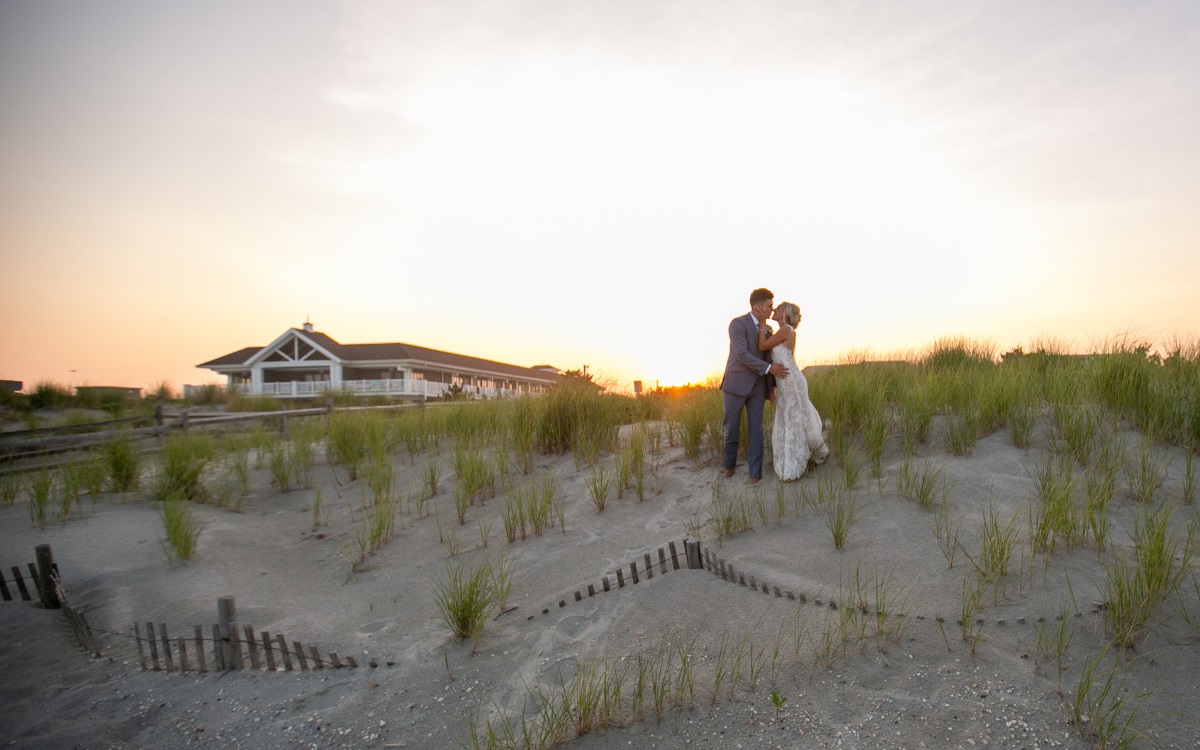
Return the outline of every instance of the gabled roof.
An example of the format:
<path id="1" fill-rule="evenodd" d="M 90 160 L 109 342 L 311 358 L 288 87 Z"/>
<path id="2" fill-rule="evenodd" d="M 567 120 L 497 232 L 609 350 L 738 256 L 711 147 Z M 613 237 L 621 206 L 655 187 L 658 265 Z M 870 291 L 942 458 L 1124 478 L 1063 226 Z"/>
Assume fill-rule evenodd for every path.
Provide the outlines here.
<path id="1" fill-rule="evenodd" d="M 213 366 L 234 366 L 245 363 L 255 354 L 262 350 L 264 347 L 247 347 L 237 351 L 207 362 L 197 365 L 198 368 L 207 368 Z"/>
<path id="2" fill-rule="evenodd" d="M 559 374 L 543 365 L 531 368 L 402 343 L 341 344 L 324 333 L 293 328 L 289 331 L 309 341 L 314 345 L 334 355 L 342 364 L 377 363 L 399 361 L 422 363 L 453 369 L 469 370 L 554 381 L 559 379 Z M 228 368 L 246 364 L 267 347 L 248 347 L 196 366 L 203 368 Z"/>

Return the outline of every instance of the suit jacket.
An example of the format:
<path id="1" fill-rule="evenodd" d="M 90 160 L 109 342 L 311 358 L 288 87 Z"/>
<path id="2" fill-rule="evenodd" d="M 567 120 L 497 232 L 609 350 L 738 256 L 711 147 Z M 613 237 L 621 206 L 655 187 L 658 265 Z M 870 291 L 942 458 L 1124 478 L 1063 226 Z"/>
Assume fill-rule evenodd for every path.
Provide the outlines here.
<path id="1" fill-rule="evenodd" d="M 770 353 L 758 351 L 758 324 L 753 315 L 749 313 L 732 320 L 728 328 L 730 345 L 726 366 L 720 390 L 739 396 L 749 395 L 759 378 L 763 378 L 770 364 Z"/>

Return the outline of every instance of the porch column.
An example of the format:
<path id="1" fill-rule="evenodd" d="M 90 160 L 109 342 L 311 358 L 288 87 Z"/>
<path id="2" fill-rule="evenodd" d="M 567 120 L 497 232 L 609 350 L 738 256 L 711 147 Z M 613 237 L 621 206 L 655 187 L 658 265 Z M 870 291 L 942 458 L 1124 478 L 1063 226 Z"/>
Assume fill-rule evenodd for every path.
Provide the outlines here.
<path id="1" fill-rule="evenodd" d="M 331 363 L 330 368 L 330 387 L 336 390 L 340 390 L 343 382 L 343 371 L 340 363 Z"/>
<path id="2" fill-rule="evenodd" d="M 262 368 L 257 366 L 251 368 L 250 395 L 263 395 L 264 374 Z"/>

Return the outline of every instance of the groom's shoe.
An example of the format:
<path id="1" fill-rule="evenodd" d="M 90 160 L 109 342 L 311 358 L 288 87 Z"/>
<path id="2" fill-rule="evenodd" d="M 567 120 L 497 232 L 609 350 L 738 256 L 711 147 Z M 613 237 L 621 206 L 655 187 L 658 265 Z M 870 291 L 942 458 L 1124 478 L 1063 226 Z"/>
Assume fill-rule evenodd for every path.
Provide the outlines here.
<path id="1" fill-rule="evenodd" d="M 751 477 L 747 479 L 746 485 L 754 485 L 758 484 L 761 480 L 761 478 L 755 477 Z"/>
<path id="2" fill-rule="evenodd" d="M 734 476 L 735 470 L 731 468 L 727 469 L 724 469 L 721 476 L 724 478 L 730 478 Z"/>

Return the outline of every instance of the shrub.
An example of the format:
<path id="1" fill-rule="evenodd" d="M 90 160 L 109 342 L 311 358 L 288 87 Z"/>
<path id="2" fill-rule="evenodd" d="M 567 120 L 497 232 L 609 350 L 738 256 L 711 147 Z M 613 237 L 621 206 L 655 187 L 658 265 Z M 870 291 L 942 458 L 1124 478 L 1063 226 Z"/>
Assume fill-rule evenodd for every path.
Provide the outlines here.
<path id="1" fill-rule="evenodd" d="M 41 380 L 35 386 L 33 392 L 29 396 L 29 402 L 33 409 L 62 409 L 71 405 L 73 400 L 71 389 L 67 386 L 55 383 L 48 380 Z"/>

